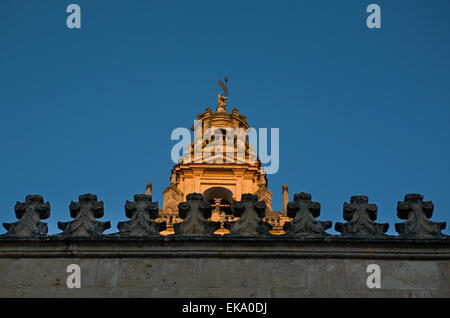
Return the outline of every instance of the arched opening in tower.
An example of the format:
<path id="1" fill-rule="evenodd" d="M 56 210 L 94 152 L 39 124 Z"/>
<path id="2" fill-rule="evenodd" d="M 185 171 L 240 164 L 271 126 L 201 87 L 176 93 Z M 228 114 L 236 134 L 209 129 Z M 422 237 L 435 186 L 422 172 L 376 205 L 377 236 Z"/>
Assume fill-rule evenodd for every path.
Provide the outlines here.
<path id="1" fill-rule="evenodd" d="M 231 208 L 233 201 L 233 194 L 230 190 L 223 187 L 213 187 L 204 191 L 203 196 L 204 194 L 204 199 L 212 205 L 214 209 L 218 209 L 228 215 L 232 213 Z"/>

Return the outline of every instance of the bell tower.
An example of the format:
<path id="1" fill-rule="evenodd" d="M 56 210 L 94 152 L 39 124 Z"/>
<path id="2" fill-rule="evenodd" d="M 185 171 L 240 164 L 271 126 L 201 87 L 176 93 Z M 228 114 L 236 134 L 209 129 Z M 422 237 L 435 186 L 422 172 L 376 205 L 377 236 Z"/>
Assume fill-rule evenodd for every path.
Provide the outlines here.
<path id="1" fill-rule="evenodd" d="M 161 218 L 167 222 L 167 234 L 173 234 L 173 224 L 182 220 L 178 218 L 178 204 L 186 200 L 187 195 L 194 192 L 203 194 L 206 201 L 212 204 L 214 211 L 211 219 L 215 221 L 231 221 L 235 219 L 231 214 L 231 206 L 235 200 L 241 200 L 241 194 L 250 193 L 258 195 L 259 199 L 266 201 L 268 214 L 272 213 L 272 193 L 267 186 L 267 177 L 252 147 L 249 143 L 247 133 L 250 127 L 244 115 L 239 113 L 236 107 L 231 112 L 227 112 L 227 87 L 219 81 L 225 93 L 224 95 L 218 94 L 218 100 L 215 113 L 209 106 L 204 112 L 199 114 L 191 129 L 194 133 L 194 140 L 186 150 L 179 163 L 174 166 L 171 173 L 170 184 L 163 192 L 163 206 L 160 212 Z"/>

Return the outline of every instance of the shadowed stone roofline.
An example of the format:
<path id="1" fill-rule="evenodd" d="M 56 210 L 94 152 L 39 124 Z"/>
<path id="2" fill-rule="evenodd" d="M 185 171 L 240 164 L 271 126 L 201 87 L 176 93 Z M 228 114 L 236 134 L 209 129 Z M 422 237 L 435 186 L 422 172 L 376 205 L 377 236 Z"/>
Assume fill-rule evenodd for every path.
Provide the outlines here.
<path id="1" fill-rule="evenodd" d="M 0 239 L 0 258 L 5 258 L 88 257 L 112 258 L 133 257 L 203 257 L 226 258 L 230 257 L 259 258 L 326 258 L 363 259 L 434 260 L 450 260 L 450 238 L 442 239 L 408 239 L 396 237 L 376 238 L 362 238 L 356 239 L 336 236 L 324 237 L 297 238 L 279 237 L 228 237 L 224 236 L 212 237 L 193 236 L 145 237 L 117 237 L 105 235 L 101 237 L 84 237 L 70 238 L 66 237 L 4 238 Z"/>

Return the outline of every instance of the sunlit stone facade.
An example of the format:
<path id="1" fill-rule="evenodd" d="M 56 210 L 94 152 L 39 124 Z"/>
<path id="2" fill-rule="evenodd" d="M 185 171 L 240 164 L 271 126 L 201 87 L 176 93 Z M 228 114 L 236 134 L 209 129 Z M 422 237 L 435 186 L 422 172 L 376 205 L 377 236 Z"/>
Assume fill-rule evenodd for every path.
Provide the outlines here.
<path id="1" fill-rule="evenodd" d="M 178 204 L 186 200 L 186 196 L 190 193 L 202 193 L 207 201 L 213 205 L 214 209 L 211 221 L 221 221 L 222 227 L 215 234 L 228 233 L 223 227 L 223 222 L 237 219 L 231 214 L 231 205 L 235 200 L 240 200 L 243 193 L 257 194 L 260 201 L 266 201 L 267 211 L 265 220 L 273 226 L 272 234 L 283 234 L 283 224 L 290 219 L 279 211 L 272 211 L 272 193 L 269 189 L 267 176 L 264 172 L 261 164 L 248 141 L 248 137 L 245 133 L 250 127 L 244 115 L 235 108 L 229 114 L 227 110 L 226 97 L 219 94 L 217 107 L 214 113 L 209 106 L 203 113 L 198 114 L 197 118 L 192 128 L 194 132 L 194 140 L 188 148 L 179 163 L 174 166 L 170 180 L 170 184 L 163 192 L 164 199 L 159 221 L 167 222 L 167 230 L 160 234 L 168 235 L 174 233 L 173 224 L 182 221 L 178 216 Z M 211 138 L 203 138 L 203 133 L 211 131 Z M 147 193 L 151 193 L 151 185 L 147 185 Z M 230 135 L 231 129 L 234 129 L 235 135 Z M 287 195 L 283 195 L 286 199 L 287 205 Z M 223 151 L 219 151 L 218 145 Z"/>

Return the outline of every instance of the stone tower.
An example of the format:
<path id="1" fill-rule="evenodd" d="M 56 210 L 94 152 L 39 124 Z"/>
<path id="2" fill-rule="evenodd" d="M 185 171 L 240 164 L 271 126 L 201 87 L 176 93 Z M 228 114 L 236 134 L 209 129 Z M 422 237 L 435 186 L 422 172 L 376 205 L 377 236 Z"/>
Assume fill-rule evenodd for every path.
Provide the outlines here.
<path id="1" fill-rule="evenodd" d="M 173 224 L 182 221 L 178 217 L 178 204 L 186 200 L 186 196 L 191 193 L 201 193 L 204 197 L 214 208 L 211 220 L 222 222 L 235 220 L 231 213 L 232 202 L 241 200 L 241 195 L 247 193 L 256 194 L 259 200 L 265 201 L 267 206 L 267 214 L 266 218 L 274 227 L 273 234 L 282 233 L 282 227 L 284 222 L 280 223 L 280 212 L 272 211 L 272 193 L 268 188 L 268 181 L 261 164 L 248 141 L 246 131 L 250 128 L 245 115 L 241 114 L 234 107 L 231 113 L 227 113 L 227 97 L 219 94 L 215 113 L 209 106 L 204 112 L 199 114 L 191 129 L 194 133 L 194 139 L 177 165 L 171 171 L 170 185 L 163 191 L 163 206 L 160 212 L 161 220 L 167 222 L 167 230 L 161 234 L 173 234 Z M 222 228 L 216 233 L 227 233 L 228 231 Z"/>

